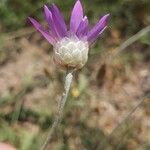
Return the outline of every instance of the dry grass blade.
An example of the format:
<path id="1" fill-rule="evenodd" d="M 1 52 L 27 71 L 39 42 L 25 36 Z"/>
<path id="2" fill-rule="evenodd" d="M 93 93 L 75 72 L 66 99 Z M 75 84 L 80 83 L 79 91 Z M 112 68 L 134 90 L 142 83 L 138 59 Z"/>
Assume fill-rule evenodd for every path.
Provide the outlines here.
<path id="1" fill-rule="evenodd" d="M 102 140 L 102 141 L 99 146 L 97 150 L 98 150 L 102 149 L 104 145 L 106 145 L 109 141 L 110 139 L 119 128 L 126 122 L 137 109 L 142 105 L 145 100 L 145 99 L 150 97 L 150 93 L 146 95 L 142 98 L 141 97 L 141 101 L 140 99 L 139 101 L 135 107 L 122 119 L 123 120 L 119 122 L 121 123 L 118 123 L 116 127 L 115 127 L 107 138 Z"/>
<path id="2" fill-rule="evenodd" d="M 150 25 L 144 28 L 134 35 L 124 42 L 122 43 L 124 44 L 120 44 L 122 45 L 118 48 L 117 49 L 114 55 L 110 57 L 110 62 L 115 58 L 119 55 L 117 54 L 121 54 L 119 53 L 121 52 L 127 48 L 129 46 L 138 40 L 142 37 L 150 32 Z"/>
<path id="3" fill-rule="evenodd" d="M 19 29 L 21 30 L 11 32 L 6 34 L 3 34 L 2 37 L 7 41 L 8 40 L 12 40 L 19 37 L 25 36 L 29 34 L 33 33 L 36 31 L 31 27 L 26 27 L 28 28 Z"/>

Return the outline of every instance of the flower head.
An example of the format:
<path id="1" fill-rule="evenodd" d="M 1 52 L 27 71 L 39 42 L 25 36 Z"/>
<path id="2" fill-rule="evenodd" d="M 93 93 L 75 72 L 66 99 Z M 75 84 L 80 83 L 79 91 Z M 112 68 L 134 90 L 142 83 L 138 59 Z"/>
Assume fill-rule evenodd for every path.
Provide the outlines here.
<path id="1" fill-rule="evenodd" d="M 34 19 L 30 17 L 29 18 L 29 19 L 33 25 L 47 40 L 54 48 L 54 60 L 57 65 L 64 67 L 69 67 L 82 68 L 85 64 L 87 62 L 88 56 L 89 47 L 92 43 L 96 41 L 96 40 L 102 33 L 106 28 L 109 15 L 109 14 L 104 15 L 92 29 L 89 28 L 89 24 L 88 19 L 87 17 L 83 15 L 83 8 L 81 4 L 80 0 L 77 0 L 73 8 L 71 15 L 70 21 L 70 25 L 69 30 L 67 27 L 65 23 L 64 19 L 59 10 L 58 8 L 54 3 L 49 9 L 45 4 L 44 9 L 45 18 L 48 24 L 48 29 L 46 29 L 41 25 Z"/>

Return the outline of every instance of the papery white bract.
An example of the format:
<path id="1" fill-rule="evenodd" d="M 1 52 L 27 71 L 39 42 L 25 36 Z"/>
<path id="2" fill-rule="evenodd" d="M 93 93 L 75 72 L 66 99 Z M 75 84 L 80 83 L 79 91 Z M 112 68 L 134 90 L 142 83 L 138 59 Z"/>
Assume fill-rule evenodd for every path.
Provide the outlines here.
<path id="1" fill-rule="evenodd" d="M 88 42 L 73 38 L 66 38 L 68 37 L 64 38 L 55 44 L 54 49 L 54 59 L 56 63 L 60 65 L 63 64 L 65 66 L 73 67 L 78 68 L 82 68 L 85 64 L 87 61 L 88 57 L 88 53 L 89 47 Z"/>

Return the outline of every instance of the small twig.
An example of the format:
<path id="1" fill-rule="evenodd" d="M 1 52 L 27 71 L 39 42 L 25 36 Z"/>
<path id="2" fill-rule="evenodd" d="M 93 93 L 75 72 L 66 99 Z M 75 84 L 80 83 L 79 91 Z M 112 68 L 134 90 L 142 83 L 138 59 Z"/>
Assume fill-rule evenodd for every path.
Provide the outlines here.
<path id="1" fill-rule="evenodd" d="M 61 99 L 59 103 L 58 114 L 57 114 L 55 119 L 49 132 L 46 140 L 44 144 L 41 149 L 42 150 L 46 150 L 46 149 L 48 145 L 51 141 L 53 135 L 56 129 L 57 129 L 60 122 L 62 118 L 63 113 L 65 104 L 67 99 L 70 88 L 72 82 L 73 74 L 74 70 L 71 69 L 67 71 L 65 79 L 64 87 L 64 91 Z"/>
<path id="2" fill-rule="evenodd" d="M 130 117 L 137 109 L 138 108 L 141 106 L 145 99 L 146 98 L 150 96 L 150 94 L 148 94 L 144 96 L 137 104 L 133 109 L 132 107 L 132 109 L 124 118 L 123 120 L 122 118 L 122 121 L 116 125 L 116 126 L 109 135 L 107 139 L 106 137 L 104 140 L 103 139 L 100 145 L 97 150 L 100 150 L 102 147 L 103 149 L 103 147 L 110 139 L 118 129 L 119 128 L 127 121 Z"/>

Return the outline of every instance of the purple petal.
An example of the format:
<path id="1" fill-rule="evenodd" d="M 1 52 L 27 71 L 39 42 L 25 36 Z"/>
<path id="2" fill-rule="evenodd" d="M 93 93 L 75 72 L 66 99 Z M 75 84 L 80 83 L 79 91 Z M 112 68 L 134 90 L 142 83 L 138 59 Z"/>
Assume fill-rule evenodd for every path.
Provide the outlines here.
<path id="1" fill-rule="evenodd" d="M 81 21 L 82 21 L 83 17 L 83 10 L 80 0 L 76 0 L 78 1 L 76 2 L 72 11 L 70 22 L 70 30 L 75 33 L 76 33 L 77 30 L 79 26 Z"/>
<path id="2" fill-rule="evenodd" d="M 109 15 L 108 13 L 107 15 L 103 16 L 100 20 L 91 30 L 88 34 L 88 41 L 91 43 L 97 39 L 98 37 L 104 30 L 106 28 Z"/>
<path id="3" fill-rule="evenodd" d="M 55 39 L 56 37 L 56 39 L 59 38 L 60 38 L 58 33 L 57 32 L 56 28 L 55 27 L 54 20 L 53 22 L 52 14 L 48 7 L 45 5 L 44 7 L 44 11 L 45 17 L 48 23 L 49 27 L 50 28 L 52 33 Z"/>
<path id="4" fill-rule="evenodd" d="M 54 45 L 55 44 L 55 40 L 51 37 L 50 33 L 45 30 L 36 20 L 30 17 L 28 17 L 28 18 L 35 28 L 47 39 L 50 44 Z"/>
<path id="5" fill-rule="evenodd" d="M 82 20 L 77 30 L 76 34 L 79 38 L 82 37 L 86 36 L 88 32 L 88 24 L 89 26 L 88 22 L 88 18 L 85 16 Z"/>
<path id="6" fill-rule="evenodd" d="M 51 7 L 51 10 L 50 8 L 52 15 L 53 19 L 55 26 L 55 27 L 57 31 L 60 36 L 61 37 L 62 37 L 66 36 L 67 32 L 67 29 L 64 19 L 59 10 L 55 4 L 54 3 Z"/>

